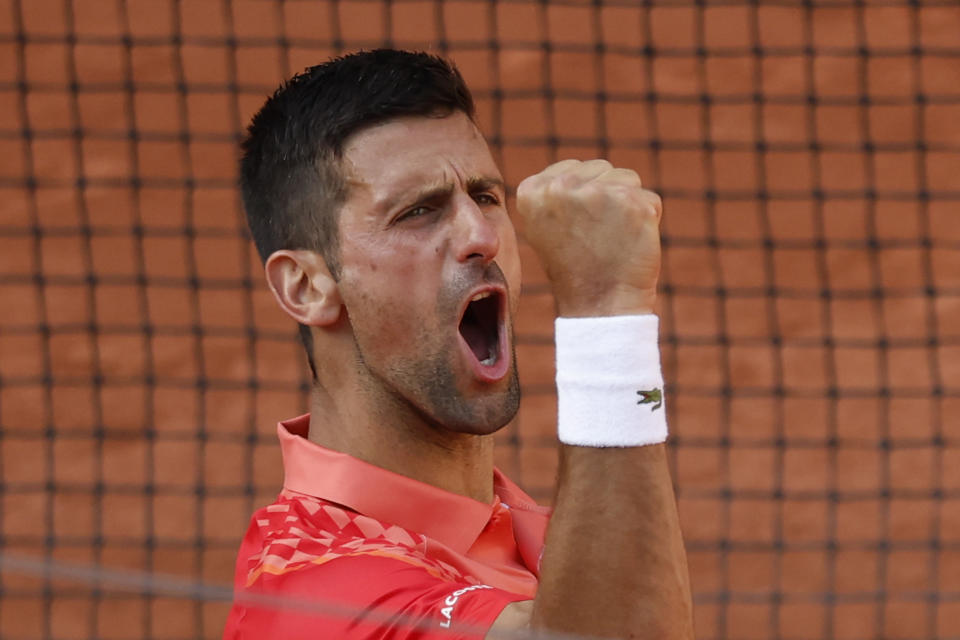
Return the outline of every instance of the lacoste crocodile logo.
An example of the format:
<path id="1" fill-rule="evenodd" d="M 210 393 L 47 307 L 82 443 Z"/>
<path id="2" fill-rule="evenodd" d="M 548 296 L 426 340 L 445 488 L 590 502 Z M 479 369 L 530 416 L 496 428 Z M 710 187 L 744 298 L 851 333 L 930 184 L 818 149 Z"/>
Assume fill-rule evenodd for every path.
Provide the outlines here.
<path id="1" fill-rule="evenodd" d="M 638 390 L 637 393 L 642 398 L 636 404 L 652 404 L 651 412 L 658 410 L 662 407 L 662 390 L 659 388 L 655 388 L 648 390 Z"/>

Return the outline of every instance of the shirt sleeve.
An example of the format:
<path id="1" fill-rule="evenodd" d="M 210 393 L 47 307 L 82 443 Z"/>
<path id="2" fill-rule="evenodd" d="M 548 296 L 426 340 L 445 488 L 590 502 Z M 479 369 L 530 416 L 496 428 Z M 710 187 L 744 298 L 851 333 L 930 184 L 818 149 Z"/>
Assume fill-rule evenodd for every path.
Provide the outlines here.
<path id="1" fill-rule="evenodd" d="M 432 572 L 429 567 L 391 557 L 361 554 L 341 557 L 319 564 L 307 564 L 279 575 L 261 574 L 251 586 L 239 590 L 224 633 L 224 640 L 259 640 L 269 638 L 283 638 L 289 640 L 314 640 L 324 638 L 403 640 L 481 640 L 506 604 L 530 598 L 486 585 L 471 584 Z"/>

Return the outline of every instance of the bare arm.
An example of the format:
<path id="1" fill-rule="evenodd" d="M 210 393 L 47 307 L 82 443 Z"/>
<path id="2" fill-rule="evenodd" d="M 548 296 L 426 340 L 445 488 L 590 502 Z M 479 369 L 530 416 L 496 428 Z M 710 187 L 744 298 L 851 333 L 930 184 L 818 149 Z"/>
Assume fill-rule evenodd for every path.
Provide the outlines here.
<path id="1" fill-rule="evenodd" d="M 531 626 L 600 637 L 665 639 L 693 637 L 688 573 L 676 508 L 663 445 L 627 448 L 599 448 L 563 446 L 557 503 L 548 535 L 540 588 L 534 605 Z"/>
<path id="2" fill-rule="evenodd" d="M 490 639 L 502 630 L 545 629 L 594 637 L 668 639 L 693 638 L 691 598 L 685 554 L 663 444 L 643 447 L 608 449 L 562 446 L 559 487 L 542 566 L 540 587 L 535 601 L 510 604 L 492 626 Z"/>
<path id="3" fill-rule="evenodd" d="M 539 590 L 534 602 L 509 605 L 491 629 L 491 638 L 504 629 L 548 630 L 585 636 L 668 640 L 693 638 L 692 607 L 687 566 L 664 444 L 636 447 L 587 447 L 563 445 L 556 502 L 547 537 Z M 560 316 L 581 317 L 652 313 L 660 262 L 659 236 L 660 198 L 643 188 L 634 172 L 614 168 L 604 161 L 564 161 L 525 181 L 518 191 L 518 208 L 525 223 L 527 237 L 538 254 L 551 281 Z"/>

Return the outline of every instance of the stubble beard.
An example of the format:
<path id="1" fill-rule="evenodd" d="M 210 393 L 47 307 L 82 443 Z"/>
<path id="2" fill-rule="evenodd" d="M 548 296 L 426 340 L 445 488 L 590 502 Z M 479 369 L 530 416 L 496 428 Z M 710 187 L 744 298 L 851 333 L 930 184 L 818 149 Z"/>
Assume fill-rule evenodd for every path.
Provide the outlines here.
<path id="1" fill-rule="evenodd" d="M 473 398 L 467 397 L 457 388 L 455 370 L 456 354 L 460 351 L 455 344 L 446 354 L 440 353 L 423 364 L 430 374 L 417 380 L 422 381 L 415 396 L 425 398 L 423 406 L 411 405 L 436 426 L 449 431 L 477 435 L 486 435 L 494 433 L 507 424 L 518 412 L 520 400 L 520 391 L 514 349 L 511 340 L 510 351 L 511 363 L 505 383 L 498 384 L 499 389 L 481 390 Z"/>
<path id="2" fill-rule="evenodd" d="M 521 395 L 514 348 L 511 340 L 510 349 L 511 365 L 505 379 L 497 383 L 483 383 L 472 393 L 463 391 L 458 385 L 457 364 L 460 350 L 454 335 L 454 345 L 446 341 L 432 352 L 420 358 L 393 365 L 381 373 L 366 364 L 360 344 L 356 345 L 361 363 L 388 393 L 392 401 L 383 419 L 392 421 L 403 418 L 404 414 L 415 417 L 435 431 L 477 435 L 492 434 L 507 424 L 518 412 Z M 427 331 L 415 336 L 414 344 L 429 345 L 431 337 Z"/>
<path id="3" fill-rule="evenodd" d="M 504 380 L 493 383 L 482 383 L 466 379 L 467 390 L 458 386 L 458 371 L 462 371 L 460 339 L 458 332 L 446 333 L 441 326 L 432 330 L 423 326 L 412 339 L 414 345 L 433 345 L 433 349 L 420 357 L 389 365 L 381 372 L 367 363 L 362 346 L 354 335 L 355 346 L 360 363 L 391 396 L 390 415 L 381 416 L 386 420 L 397 420 L 404 413 L 415 417 L 436 431 L 476 435 L 486 435 L 494 433 L 507 424 L 518 413 L 521 395 L 513 337 L 512 317 L 508 310 L 506 326 L 502 329 L 508 332 L 510 366 Z M 436 318 L 454 318 L 465 292 L 479 280 L 506 285 L 506 280 L 497 263 L 490 263 L 479 277 L 463 274 L 462 280 L 444 288 L 437 300 Z M 437 334 L 449 336 L 439 344 L 436 340 Z"/>

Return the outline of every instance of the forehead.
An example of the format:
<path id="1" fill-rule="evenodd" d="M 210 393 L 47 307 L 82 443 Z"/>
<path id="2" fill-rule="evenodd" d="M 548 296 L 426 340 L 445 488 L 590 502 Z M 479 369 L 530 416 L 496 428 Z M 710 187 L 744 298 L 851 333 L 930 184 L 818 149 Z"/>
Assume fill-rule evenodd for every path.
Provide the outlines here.
<path id="1" fill-rule="evenodd" d="M 421 187 L 424 182 L 453 181 L 465 182 L 472 177 L 499 178 L 500 173 L 483 136 L 471 120 L 460 111 L 445 117 L 406 117 L 393 119 L 363 130 L 351 137 L 344 149 L 343 162 L 344 173 L 352 191 L 356 189 L 374 191 L 373 195 L 382 195 L 384 190 L 396 191 Z"/>

